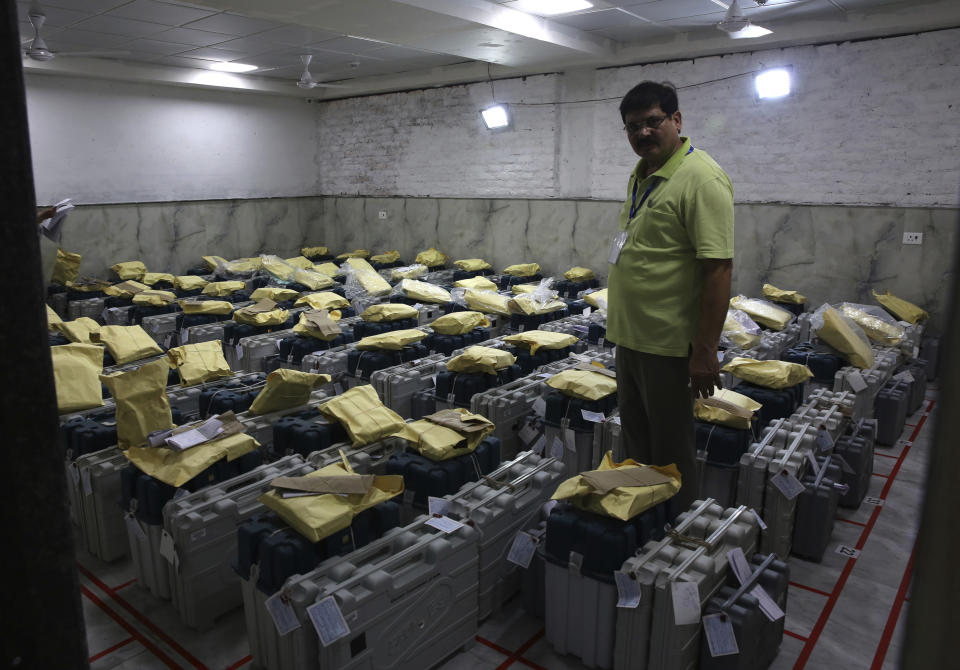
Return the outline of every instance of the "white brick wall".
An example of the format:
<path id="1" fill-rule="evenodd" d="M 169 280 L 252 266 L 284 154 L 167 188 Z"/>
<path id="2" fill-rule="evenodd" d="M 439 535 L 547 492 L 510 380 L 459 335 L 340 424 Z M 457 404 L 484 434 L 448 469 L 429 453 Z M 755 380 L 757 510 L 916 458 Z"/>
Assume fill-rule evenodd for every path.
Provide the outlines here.
<path id="1" fill-rule="evenodd" d="M 835 45 L 798 47 L 677 62 L 602 70 L 589 74 L 542 76 L 495 82 L 497 101 L 532 103 L 596 98 L 619 97 L 642 79 L 668 80 L 681 87 L 779 65 L 793 66 L 795 91 L 787 100 L 756 102 L 750 75 L 680 90 L 684 129 L 696 146 L 709 152 L 731 174 L 738 202 L 765 202 L 956 207 L 960 182 L 960 28 L 910 36 Z M 491 101 L 490 84 L 483 83 L 323 103 L 319 108 L 320 193 L 324 195 L 621 199 L 635 158 L 622 133 L 616 100 L 586 105 L 513 107 L 514 129 L 494 134 L 483 129 L 478 111 Z"/>

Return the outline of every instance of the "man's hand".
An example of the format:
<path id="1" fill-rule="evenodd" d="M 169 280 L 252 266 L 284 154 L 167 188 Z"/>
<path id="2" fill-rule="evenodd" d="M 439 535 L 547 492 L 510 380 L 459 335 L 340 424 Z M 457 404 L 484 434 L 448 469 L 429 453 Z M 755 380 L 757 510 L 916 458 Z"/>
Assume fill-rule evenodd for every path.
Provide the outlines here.
<path id="1" fill-rule="evenodd" d="M 46 207 L 39 210 L 37 216 L 37 223 L 38 225 L 47 219 L 52 217 L 56 212 L 56 208 L 51 206 L 52 207 Z"/>
<path id="2" fill-rule="evenodd" d="M 716 352 L 708 349 L 699 349 L 695 348 L 691 355 L 689 363 L 689 370 L 691 390 L 695 398 L 700 397 L 706 398 L 712 396 L 715 388 L 722 388 L 719 365 Z"/>

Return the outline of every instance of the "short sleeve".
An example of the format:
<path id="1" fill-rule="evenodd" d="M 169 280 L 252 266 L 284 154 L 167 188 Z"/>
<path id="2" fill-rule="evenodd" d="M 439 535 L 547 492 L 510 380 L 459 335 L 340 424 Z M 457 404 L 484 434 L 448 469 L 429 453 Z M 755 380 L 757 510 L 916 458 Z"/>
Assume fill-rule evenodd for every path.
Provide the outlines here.
<path id="1" fill-rule="evenodd" d="M 726 259 L 733 258 L 734 250 L 734 224 L 733 191 L 731 183 L 724 174 L 703 182 L 695 189 L 686 209 L 686 217 L 685 226 L 698 259 Z"/>

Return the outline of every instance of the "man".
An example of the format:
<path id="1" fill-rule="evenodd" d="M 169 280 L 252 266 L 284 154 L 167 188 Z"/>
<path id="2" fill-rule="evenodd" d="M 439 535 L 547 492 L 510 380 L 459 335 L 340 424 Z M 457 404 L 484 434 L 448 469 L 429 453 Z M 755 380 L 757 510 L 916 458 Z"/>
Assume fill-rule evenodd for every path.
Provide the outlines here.
<path id="1" fill-rule="evenodd" d="M 682 119 L 674 86 L 646 81 L 631 89 L 621 101 L 620 111 L 628 141 L 640 159 L 629 180 L 618 233 L 611 248 L 607 337 L 617 345 L 618 400 L 627 455 L 641 463 L 657 465 L 676 464 L 682 476 L 682 487 L 676 498 L 679 513 L 695 499 L 698 487 L 696 479 L 693 398 L 712 396 L 714 387 L 720 385 L 717 346 L 728 307 L 733 257 L 733 192 L 730 180 L 716 162 L 681 135 Z"/>

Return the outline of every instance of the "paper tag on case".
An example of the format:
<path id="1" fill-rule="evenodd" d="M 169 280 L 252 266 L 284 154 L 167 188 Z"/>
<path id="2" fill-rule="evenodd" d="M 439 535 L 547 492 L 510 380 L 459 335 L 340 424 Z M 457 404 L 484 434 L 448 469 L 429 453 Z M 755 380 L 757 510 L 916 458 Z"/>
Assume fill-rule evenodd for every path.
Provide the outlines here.
<path id="1" fill-rule="evenodd" d="M 563 460 L 563 444 L 559 437 L 554 437 L 554 438 L 550 446 L 549 456 L 558 460 Z"/>
<path id="2" fill-rule="evenodd" d="M 586 421 L 596 423 L 600 423 L 604 422 L 606 418 L 604 414 L 599 412 L 594 412 L 586 410 L 581 410 L 582 417 Z"/>
<path id="3" fill-rule="evenodd" d="M 536 550 L 536 544 L 533 537 L 526 532 L 520 531 L 515 537 L 508 554 L 507 561 L 524 568 L 528 569 Z"/>
<path id="4" fill-rule="evenodd" d="M 445 516 L 433 517 L 424 523 L 447 534 L 453 533 L 463 527 L 465 524 Z"/>
<path id="5" fill-rule="evenodd" d="M 283 636 L 301 627 L 301 625 L 296 616 L 295 612 L 286 600 L 282 591 L 279 591 L 266 600 L 265 605 L 272 619 L 278 634 Z"/>
<path id="6" fill-rule="evenodd" d="M 236 357 L 238 360 L 243 358 L 244 353 L 242 345 L 238 344 L 235 348 Z"/>
<path id="7" fill-rule="evenodd" d="M 727 558 L 734 575 L 740 584 L 749 579 L 752 573 L 750 566 L 742 549 L 738 547 L 727 553 Z"/>
<path id="8" fill-rule="evenodd" d="M 546 440 L 545 435 L 540 435 L 536 442 L 532 445 L 531 449 L 535 454 L 540 455 L 544 454 L 544 449 L 546 444 Z"/>
<path id="9" fill-rule="evenodd" d="M 868 386 L 860 372 L 854 371 L 847 375 L 847 382 L 851 388 L 856 394 L 866 389 Z"/>
<path id="10" fill-rule="evenodd" d="M 673 604 L 675 623 L 679 625 L 697 624 L 700 620 L 700 604 L 698 587 L 695 582 L 675 581 L 672 585 L 671 592 Z"/>
<path id="11" fill-rule="evenodd" d="M 538 437 L 538 431 L 528 422 L 526 422 L 519 432 L 519 437 L 524 446 L 529 445 Z"/>
<path id="12" fill-rule="evenodd" d="M 710 655 L 716 657 L 739 654 L 739 650 L 732 623 L 725 613 L 703 616 L 703 625 Z"/>
<path id="13" fill-rule="evenodd" d="M 334 596 L 329 596 L 307 608 L 307 612 L 323 646 L 326 647 L 349 634 L 350 630 L 336 601 Z"/>
<path id="14" fill-rule="evenodd" d="M 123 517 L 129 534 L 141 541 L 145 541 L 147 539 L 144 531 L 139 522 L 132 513 L 128 513 Z"/>
<path id="15" fill-rule="evenodd" d="M 639 583 L 628 574 L 620 571 L 615 571 L 614 575 L 618 593 L 618 601 L 616 606 L 619 608 L 638 608 L 641 598 L 641 591 Z"/>
<path id="16" fill-rule="evenodd" d="M 751 507 L 749 510 L 757 520 L 758 524 L 762 530 L 767 530 L 767 526 L 765 522 L 764 522 L 762 518 L 756 510 Z"/>
<path id="17" fill-rule="evenodd" d="M 173 565 L 177 561 L 173 537 L 166 531 L 166 530 L 162 530 L 159 549 L 160 555 Z"/>
<path id="18" fill-rule="evenodd" d="M 428 496 L 428 513 L 431 515 L 439 515 L 443 516 L 446 515 L 451 502 L 443 498 Z"/>
<path id="19" fill-rule="evenodd" d="M 771 483 L 789 500 L 791 500 L 803 492 L 805 488 L 801 482 L 794 476 L 787 471 L 785 469 L 770 479 Z"/>
<path id="20" fill-rule="evenodd" d="M 756 585 L 750 592 L 758 601 L 760 608 L 770 621 L 776 621 L 785 616 L 784 612 L 770 596 L 762 586 Z"/>

